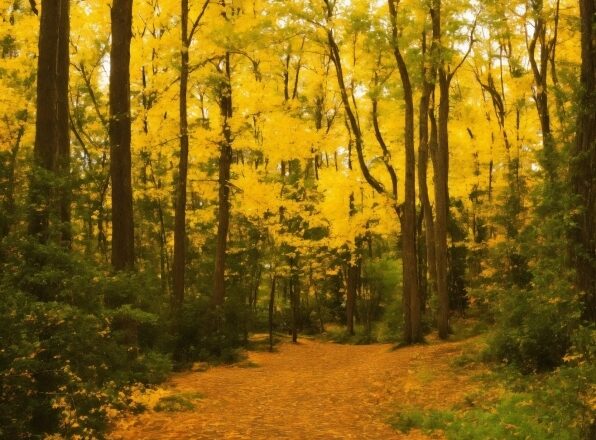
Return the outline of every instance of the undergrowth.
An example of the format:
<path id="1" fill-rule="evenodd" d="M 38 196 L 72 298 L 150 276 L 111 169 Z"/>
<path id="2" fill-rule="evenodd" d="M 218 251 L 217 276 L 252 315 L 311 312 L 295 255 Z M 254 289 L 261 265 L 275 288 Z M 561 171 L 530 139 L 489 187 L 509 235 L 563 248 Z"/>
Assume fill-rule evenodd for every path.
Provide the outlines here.
<path id="1" fill-rule="evenodd" d="M 586 440 L 594 438 L 594 417 L 596 368 L 592 365 L 585 363 L 580 365 L 564 366 L 551 373 L 531 377 L 525 376 L 510 368 L 500 369 L 484 377 L 484 392 L 469 396 L 458 406 L 445 410 L 430 409 L 426 410 L 409 407 L 404 407 L 390 419 L 391 426 L 406 433 L 415 428 L 420 429 L 428 433 L 437 430 L 442 430 L 447 438 L 460 440 L 495 439 Z"/>

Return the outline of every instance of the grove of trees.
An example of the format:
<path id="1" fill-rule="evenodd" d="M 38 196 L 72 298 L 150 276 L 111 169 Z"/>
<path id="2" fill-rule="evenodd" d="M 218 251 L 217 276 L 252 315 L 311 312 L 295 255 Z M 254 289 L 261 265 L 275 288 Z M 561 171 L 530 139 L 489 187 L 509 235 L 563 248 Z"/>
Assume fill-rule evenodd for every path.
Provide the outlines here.
<path id="1" fill-rule="evenodd" d="M 194 361 L 233 357 L 234 350 L 249 343 L 250 333 L 268 332 L 273 350 L 275 333 L 318 334 L 341 325 L 343 339 L 361 342 L 421 343 L 431 333 L 448 340 L 456 317 L 472 315 L 492 328 L 489 357 L 529 373 L 552 370 L 570 359 L 587 369 L 593 356 L 596 315 L 596 49 L 594 0 L 389 0 L 385 1 L 339 0 L 0 0 L 0 437 L 16 439 L 55 434 L 101 437 L 112 408 L 119 408 L 118 391 L 135 382 L 157 383 L 173 368 L 184 368 Z"/>

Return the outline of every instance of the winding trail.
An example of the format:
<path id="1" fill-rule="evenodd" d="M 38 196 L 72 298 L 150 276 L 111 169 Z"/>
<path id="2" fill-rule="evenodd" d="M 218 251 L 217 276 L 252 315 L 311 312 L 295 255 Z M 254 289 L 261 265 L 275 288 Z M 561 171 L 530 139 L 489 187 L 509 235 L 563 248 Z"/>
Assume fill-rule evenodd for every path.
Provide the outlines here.
<path id="1" fill-rule="evenodd" d="M 445 408 L 462 401 L 465 395 L 479 386 L 470 379 L 471 372 L 453 371 L 450 362 L 461 353 L 464 342 L 438 342 L 393 350 L 389 344 L 363 345 L 345 345 L 302 339 L 299 344 L 281 343 L 278 353 L 249 352 L 249 363 L 244 366 L 229 366 L 215 367 L 203 372 L 176 373 L 165 386 L 173 392 L 199 392 L 203 397 L 192 411 L 169 413 L 152 411 L 120 420 L 109 438 L 113 440 L 197 440 L 239 439 L 262 440 L 268 439 L 324 440 L 364 439 L 379 440 L 431 438 L 413 430 L 407 435 L 394 431 L 386 422 L 388 416 L 404 405 L 422 408 Z"/>

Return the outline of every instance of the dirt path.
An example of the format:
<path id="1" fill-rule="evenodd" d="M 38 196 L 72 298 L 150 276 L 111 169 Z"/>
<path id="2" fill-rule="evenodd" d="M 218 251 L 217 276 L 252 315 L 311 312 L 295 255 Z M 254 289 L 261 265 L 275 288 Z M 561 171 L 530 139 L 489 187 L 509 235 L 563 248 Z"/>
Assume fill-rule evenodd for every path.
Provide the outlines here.
<path id="1" fill-rule="evenodd" d="M 356 439 L 387 440 L 404 438 L 417 439 L 429 438 L 419 433 L 399 434 L 386 424 L 387 417 L 400 405 L 440 408 L 449 406 L 462 400 L 475 386 L 469 379 L 469 374 L 454 374 L 449 362 L 462 351 L 462 343 L 432 343 L 428 345 L 403 348 L 392 351 L 391 346 L 386 344 L 362 346 L 334 344 L 303 339 L 298 345 L 284 343 L 277 353 L 251 352 L 248 359 L 254 364 L 250 369 L 234 366 L 213 368 L 203 372 L 188 372 L 174 375 L 166 386 L 177 392 L 197 392 L 204 396 L 193 411 L 171 413 L 149 412 L 122 421 L 110 437 L 114 440 L 193 439 L 282 439 L 311 440 Z"/>

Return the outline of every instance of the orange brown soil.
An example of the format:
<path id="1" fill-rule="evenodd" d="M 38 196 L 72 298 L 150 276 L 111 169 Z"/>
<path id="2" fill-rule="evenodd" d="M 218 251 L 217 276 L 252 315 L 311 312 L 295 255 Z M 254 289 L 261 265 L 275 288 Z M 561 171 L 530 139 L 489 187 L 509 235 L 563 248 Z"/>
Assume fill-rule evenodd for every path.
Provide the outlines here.
<path id="1" fill-rule="evenodd" d="M 175 374 L 165 386 L 175 393 L 196 392 L 203 396 L 192 411 L 169 413 L 151 411 L 121 420 L 109 438 L 114 440 L 248 439 L 252 440 L 271 439 L 321 440 L 366 439 L 378 440 L 431 438 L 413 430 L 407 435 L 394 431 L 386 422 L 388 416 L 404 405 L 422 408 L 446 408 L 458 403 L 478 385 L 470 379 L 471 372 L 454 371 L 450 362 L 462 352 L 464 342 L 438 342 L 393 350 L 389 344 L 365 345 L 342 345 L 303 339 L 298 345 L 287 343 L 281 345 L 277 353 L 251 352 L 248 359 L 255 364 L 250 368 L 235 366 L 214 367 L 204 372 L 191 372 Z"/>

